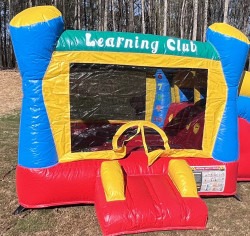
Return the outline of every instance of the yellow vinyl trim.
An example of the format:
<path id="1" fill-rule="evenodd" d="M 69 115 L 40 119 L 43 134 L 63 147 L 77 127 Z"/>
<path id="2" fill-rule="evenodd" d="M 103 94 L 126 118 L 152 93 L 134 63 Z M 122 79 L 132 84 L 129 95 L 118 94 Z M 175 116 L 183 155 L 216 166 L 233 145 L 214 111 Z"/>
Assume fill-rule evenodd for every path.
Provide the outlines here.
<path id="1" fill-rule="evenodd" d="M 214 31 L 237 39 L 248 44 L 250 43 L 247 37 L 239 30 L 225 23 L 213 23 L 209 28 Z"/>
<path id="2" fill-rule="evenodd" d="M 124 178 L 122 169 L 118 161 L 106 161 L 101 163 L 101 179 L 104 190 L 104 191 L 107 203 L 108 202 L 112 201 L 125 200 L 125 193 L 124 188 L 125 190 Z"/>
<path id="3" fill-rule="evenodd" d="M 111 124 L 123 124 L 131 121 L 129 120 L 105 120 L 105 122 L 107 122 Z M 74 120 L 75 119 L 71 119 L 71 123 L 87 123 L 91 122 L 93 124 L 95 121 L 91 121 L 93 120 L 89 121 L 86 121 L 78 119 Z M 100 121 L 96 121 L 97 124 L 98 123 L 100 123 Z"/>
<path id="4" fill-rule="evenodd" d="M 173 85 L 171 85 L 171 101 L 172 103 L 176 103 L 175 98 L 175 90 Z"/>
<path id="5" fill-rule="evenodd" d="M 124 157 L 126 153 L 124 152 L 118 153 L 120 152 L 115 152 L 112 150 L 107 150 L 103 151 L 87 152 L 77 152 L 73 153 L 69 152 L 60 157 L 59 162 L 60 163 L 64 163 L 73 161 L 84 160 L 93 160 L 91 159 L 100 160 L 117 160 L 123 158 L 125 158 Z"/>
<path id="6" fill-rule="evenodd" d="M 190 149 L 180 150 L 170 150 L 172 156 L 177 157 L 185 157 L 189 156 L 198 157 L 211 157 L 215 140 L 217 135 L 227 99 L 227 86 L 223 74 L 220 61 L 205 59 L 164 55 L 132 53 L 102 52 L 77 51 L 75 52 L 54 52 L 46 73 L 43 80 L 43 94 L 46 107 L 59 158 L 59 162 L 63 162 L 87 159 L 115 159 L 116 157 L 112 150 L 108 151 L 71 153 L 70 117 L 69 90 L 69 67 L 70 63 L 91 63 L 127 65 L 146 66 L 152 67 L 187 68 L 208 69 L 208 86 L 204 130 L 203 137 L 202 150 L 195 150 L 193 153 Z"/>
<path id="7" fill-rule="evenodd" d="M 168 139 L 164 131 L 158 127 L 158 126 L 151 122 L 147 121 L 132 121 L 126 124 L 125 124 L 119 128 L 113 138 L 112 143 L 113 148 L 115 152 L 120 154 L 121 155 L 125 156 L 126 152 L 126 146 L 122 144 L 122 147 L 118 147 L 118 140 L 123 133 L 128 129 L 134 127 L 138 127 L 137 129 L 137 133 L 128 140 L 130 140 L 140 132 L 141 132 L 144 149 L 146 154 L 148 158 L 148 164 L 150 165 L 164 153 L 164 152 L 167 153 L 170 148 L 168 144 Z M 159 134 L 163 141 L 164 150 L 160 149 L 149 152 L 148 149 L 145 136 L 144 127 L 146 127 L 150 128 L 154 130 Z"/>
<path id="8" fill-rule="evenodd" d="M 174 86 L 174 97 L 175 103 L 180 103 L 180 97 L 179 88 L 175 83 Z"/>
<path id="9" fill-rule="evenodd" d="M 150 121 L 151 121 L 154 106 L 154 102 L 156 93 L 156 80 L 153 78 L 147 78 L 146 81 L 146 92 L 147 90 L 146 97 L 146 111 L 145 120 Z"/>
<path id="10" fill-rule="evenodd" d="M 201 100 L 201 95 L 197 87 L 194 87 L 194 103 L 195 103 Z"/>
<path id="11" fill-rule="evenodd" d="M 190 166 L 189 166 L 185 160 L 171 160 L 169 163 L 168 169 L 168 173 L 171 179 L 178 190 L 182 197 L 193 197 L 198 198 L 198 195 L 197 188 L 194 176 Z"/>
<path id="12" fill-rule="evenodd" d="M 250 72 L 248 71 L 244 71 L 243 76 L 241 77 L 243 77 L 241 85 L 239 89 L 239 93 L 240 95 L 250 97 Z"/>
<path id="13" fill-rule="evenodd" d="M 56 8 L 52 6 L 39 6 L 35 7 L 29 8 L 23 11 L 18 14 L 11 20 L 10 25 L 14 27 L 19 27 L 28 26 L 39 23 L 48 21 L 61 16 L 61 12 Z"/>

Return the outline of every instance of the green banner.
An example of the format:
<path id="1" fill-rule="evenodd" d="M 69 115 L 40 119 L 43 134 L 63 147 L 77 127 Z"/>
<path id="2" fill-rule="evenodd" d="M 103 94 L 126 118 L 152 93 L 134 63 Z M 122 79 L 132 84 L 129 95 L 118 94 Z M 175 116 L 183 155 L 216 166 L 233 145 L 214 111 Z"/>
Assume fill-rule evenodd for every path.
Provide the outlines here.
<path id="1" fill-rule="evenodd" d="M 180 56 L 191 57 L 203 58 L 215 60 L 219 60 L 219 56 L 211 44 L 206 42 L 206 43 L 170 37 L 146 34 L 118 32 L 85 31 L 77 30 L 66 30 L 59 39 L 56 47 L 56 51 L 99 51 L 122 52 L 142 53 L 153 54 L 160 54 Z"/>

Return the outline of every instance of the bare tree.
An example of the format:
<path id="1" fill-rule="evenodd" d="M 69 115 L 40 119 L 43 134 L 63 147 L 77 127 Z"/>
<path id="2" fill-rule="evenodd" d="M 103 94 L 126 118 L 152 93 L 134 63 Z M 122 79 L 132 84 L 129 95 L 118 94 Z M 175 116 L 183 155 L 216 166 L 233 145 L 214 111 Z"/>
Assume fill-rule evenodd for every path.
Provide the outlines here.
<path id="1" fill-rule="evenodd" d="M 147 31 L 148 33 L 152 33 L 152 1 L 150 0 L 148 0 L 147 9 L 148 18 L 147 27 Z"/>
<path id="2" fill-rule="evenodd" d="M 156 25 L 157 29 L 157 33 L 159 34 L 162 34 L 162 16 L 161 12 L 162 14 L 161 0 L 158 0 L 157 3 L 157 11 L 158 9 L 157 14 L 157 27 Z"/>
<path id="3" fill-rule="evenodd" d="M 77 19 L 78 25 L 78 29 L 81 29 L 81 2 L 82 1 L 78 0 L 77 13 Z"/>
<path id="4" fill-rule="evenodd" d="M 98 30 L 103 30 L 103 15 L 102 12 L 103 14 L 102 9 L 102 0 L 98 0 Z"/>
<path id="5" fill-rule="evenodd" d="M 213 24 L 215 22 L 222 22 L 223 20 L 224 3 L 224 0 L 210 0 L 209 9 L 209 16 L 208 20 L 209 24 Z"/>
<path id="6" fill-rule="evenodd" d="M 4 37 L 3 44 L 3 54 L 5 67 L 8 67 L 8 61 L 7 57 L 8 59 L 7 48 L 7 11 L 8 5 L 7 7 L 7 3 L 6 0 L 4 4 L 3 15 L 4 15 L 3 20 L 4 26 L 4 30 L 3 39 Z"/>
<path id="7" fill-rule="evenodd" d="M 151 26 L 150 33 L 155 34 L 156 34 L 155 22 L 156 20 L 156 1 L 152 0 L 150 0 L 149 4 L 149 8 L 151 21 L 150 28 Z"/>
<path id="8" fill-rule="evenodd" d="M 193 27 L 192 36 L 192 40 L 196 40 L 197 36 L 197 25 L 198 9 L 198 0 L 193 0 L 193 8 L 194 6 L 193 15 Z"/>
<path id="9" fill-rule="evenodd" d="M 112 17 L 113 31 L 116 31 L 116 22 L 115 17 L 116 7 L 115 0 L 111 0 L 112 12 Z M 133 22 L 134 24 L 134 21 Z"/>
<path id="10" fill-rule="evenodd" d="M 129 30 L 130 32 L 134 32 L 135 29 L 134 24 L 134 2 L 135 1 L 131 0 L 129 2 Z"/>
<path id="11" fill-rule="evenodd" d="M 78 4 L 78 0 L 75 0 L 74 16 L 74 29 L 77 29 L 77 23 L 78 23 L 77 19 L 78 15 L 77 17 L 78 12 L 78 8 L 77 10 Z"/>
<path id="12" fill-rule="evenodd" d="M 28 6 L 31 7 L 33 6 L 32 1 L 33 0 L 29 0 L 28 2 Z"/>
<path id="13" fill-rule="evenodd" d="M 181 12 L 180 27 L 180 32 L 181 38 L 184 38 L 184 33 L 185 21 L 185 17 L 184 19 L 185 14 L 186 0 L 183 0 L 182 5 Z"/>
<path id="14" fill-rule="evenodd" d="M 125 17 L 125 19 L 124 23 L 125 25 L 125 31 L 128 32 L 129 30 L 129 6 L 128 1 L 130 0 L 124 0 L 124 5 L 123 3 L 124 7 L 123 13 Z"/>
<path id="15" fill-rule="evenodd" d="M 209 0 L 205 0 L 204 7 L 204 18 L 203 29 L 203 33 L 202 40 L 205 41 L 206 36 L 207 24 L 208 18 L 207 20 L 208 10 L 208 6 Z"/>
<path id="16" fill-rule="evenodd" d="M 52 4 L 56 7 L 58 7 L 58 1 L 56 0 L 52 0 Z"/>
<path id="17" fill-rule="evenodd" d="M 142 33 L 146 33 L 145 17 L 145 0 L 141 0 L 141 13 L 142 19 L 141 17 L 142 21 Z"/>
<path id="18" fill-rule="evenodd" d="M 228 23 L 228 14 L 229 0 L 225 0 L 224 7 L 224 16 L 223 21 L 224 23 Z"/>
<path id="19" fill-rule="evenodd" d="M 165 0 L 164 3 L 164 12 L 163 10 L 164 14 L 163 12 L 164 18 L 163 31 L 163 35 L 165 35 L 166 37 L 167 33 L 167 25 L 168 21 L 167 23 L 168 9 L 168 0 Z"/>
<path id="20" fill-rule="evenodd" d="M 63 8 L 62 6 L 62 13 L 64 17 L 66 15 L 65 8 L 65 0 L 62 0 L 62 4 Z"/>
<path id="21" fill-rule="evenodd" d="M 108 4 L 109 6 L 109 1 L 107 0 L 105 0 L 104 5 L 104 26 L 103 30 L 106 31 L 108 30 L 108 6 L 109 8 Z"/>
<path id="22" fill-rule="evenodd" d="M 243 31 L 249 38 L 250 34 L 250 5 L 248 0 L 243 0 L 242 7 L 242 8 L 244 12 L 242 15 L 242 20 L 239 21 L 242 22 L 243 27 L 242 28 Z M 250 67 L 250 63 L 249 61 L 249 65 Z"/>
<path id="23" fill-rule="evenodd" d="M 153 20 L 152 24 L 153 30 L 152 30 L 154 34 L 157 34 L 157 27 L 158 13 L 158 8 L 157 10 L 158 5 L 158 1 L 157 0 L 154 2 L 154 6 L 153 10 L 154 8 L 153 16 Z"/>

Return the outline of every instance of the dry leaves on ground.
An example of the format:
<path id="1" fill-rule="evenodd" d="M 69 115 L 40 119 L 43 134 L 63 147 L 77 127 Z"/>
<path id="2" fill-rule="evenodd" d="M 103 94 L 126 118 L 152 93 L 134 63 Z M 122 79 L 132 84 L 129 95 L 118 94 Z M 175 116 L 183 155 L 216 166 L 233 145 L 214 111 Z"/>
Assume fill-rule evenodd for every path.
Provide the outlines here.
<path id="1" fill-rule="evenodd" d="M 21 106 L 22 94 L 21 84 L 21 80 L 19 72 L 15 70 L 0 70 L 0 115 L 3 115 L 11 113 L 16 110 L 19 110 Z"/>

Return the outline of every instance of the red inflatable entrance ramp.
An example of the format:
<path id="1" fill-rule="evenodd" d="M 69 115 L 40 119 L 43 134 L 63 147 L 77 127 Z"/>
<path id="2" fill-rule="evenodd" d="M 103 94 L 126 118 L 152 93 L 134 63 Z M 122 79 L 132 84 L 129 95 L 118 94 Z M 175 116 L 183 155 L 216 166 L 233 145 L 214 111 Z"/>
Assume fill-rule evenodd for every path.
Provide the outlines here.
<path id="1" fill-rule="evenodd" d="M 161 158 L 155 162 L 152 166 L 147 166 L 147 158 L 145 154 L 139 151 L 131 154 L 127 159 L 120 161 L 120 169 L 117 165 L 119 162 L 110 160 L 107 166 L 104 162 L 102 166 L 100 175 L 97 180 L 95 204 L 97 216 L 100 223 L 101 229 L 104 235 L 117 235 L 143 232 L 161 230 L 186 229 L 204 229 L 206 225 L 208 212 L 206 205 L 198 196 L 195 182 L 190 183 L 189 168 L 188 164 L 183 160 L 170 160 L 167 158 Z M 108 166 L 112 167 L 114 163 L 116 173 L 112 172 L 117 178 L 109 178 L 104 174 L 108 172 Z M 131 167 L 133 160 L 136 167 Z M 120 191 L 122 184 L 124 184 L 124 189 Z M 110 183 L 104 182 L 108 179 L 111 180 Z M 114 194 L 108 194 L 109 191 L 114 192 Z M 179 166 L 183 166 L 181 171 Z M 123 178 L 120 177 L 123 172 Z"/>

